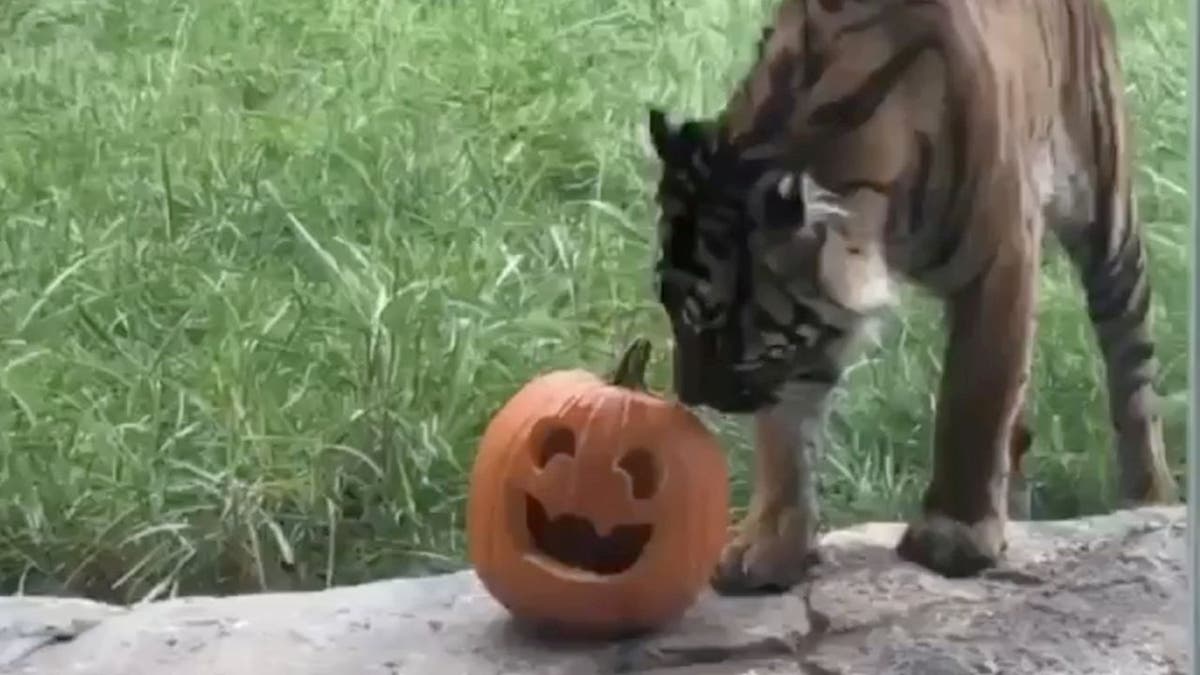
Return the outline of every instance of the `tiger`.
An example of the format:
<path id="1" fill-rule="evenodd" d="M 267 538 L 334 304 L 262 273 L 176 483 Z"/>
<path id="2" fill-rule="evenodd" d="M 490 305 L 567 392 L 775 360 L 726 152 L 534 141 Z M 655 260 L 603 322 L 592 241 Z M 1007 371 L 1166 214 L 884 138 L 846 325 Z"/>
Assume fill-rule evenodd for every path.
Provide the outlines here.
<path id="1" fill-rule="evenodd" d="M 721 593 L 783 591 L 801 582 L 819 560 L 821 521 L 817 477 L 832 398 L 856 349 L 895 305 L 902 284 L 921 289 L 941 301 L 946 332 L 932 435 L 933 465 L 918 507 L 894 547 L 898 557 L 949 578 L 974 576 L 999 564 L 1006 551 L 1011 487 L 1024 478 L 1021 460 L 1032 441 L 1026 401 L 1036 327 L 1037 287 L 1047 229 L 1061 244 L 1081 282 L 1089 320 L 1103 360 L 1122 505 L 1167 504 L 1178 498 L 1166 461 L 1159 400 L 1147 254 L 1130 184 L 1131 141 L 1113 18 L 1101 0 L 781 0 L 758 45 L 757 56 L 717 115 L 677 120 L 651 105 L 646 122 L 657 168 L 655 293 L 671 324 L 673 391 L 681 404 L 754 418 L 754 472 L 750 501 L 717 563 L 711 584 Z"/>

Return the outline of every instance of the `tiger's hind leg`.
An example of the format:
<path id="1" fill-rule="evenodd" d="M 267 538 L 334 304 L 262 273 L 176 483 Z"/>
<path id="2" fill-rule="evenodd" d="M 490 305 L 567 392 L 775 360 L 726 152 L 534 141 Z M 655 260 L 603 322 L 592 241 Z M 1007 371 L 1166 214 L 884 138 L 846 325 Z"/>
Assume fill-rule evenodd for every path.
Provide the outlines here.
<path id="1" fill-rule="evenodd" d="M 1027 445 L 1028 437 L 1014 437 L 1026 428 L 1022 421 L 1033 348 L 1041 219 L 1003 213 L 1004 207 L 981 212 L 1005 219 L 1014 235 L 1000 245 L 977 277 L 947 297 L 948 336 L 936 413 L 933 474 L 923 499 L 921 516 L 909 524 L 897 547 L 898 555 L 948 577 L 968 577 L 996 564 L 1004 551 L 1008 505 L 1009 473 L 1014 456 Z"/>
<path id="2" fill-rule="evenodd" d="M 1151 287 L 1146 265 L 1146 253 L 1131 197 L 1098 200 L 1105 203 L 1095 220 L 1082 228 L 1058 231 L 1058 237 L 1068 252 L 1080 276 L 1084 288 L 1088 314 L 1105 363 L 1111 423 L 1115 429 L 1120 498 L 1127 505 L 1170 503 L 1176 500 L 1176 486 L 1167 466 L 1155 383 L 1158 367 L 1151 331 Z"/>

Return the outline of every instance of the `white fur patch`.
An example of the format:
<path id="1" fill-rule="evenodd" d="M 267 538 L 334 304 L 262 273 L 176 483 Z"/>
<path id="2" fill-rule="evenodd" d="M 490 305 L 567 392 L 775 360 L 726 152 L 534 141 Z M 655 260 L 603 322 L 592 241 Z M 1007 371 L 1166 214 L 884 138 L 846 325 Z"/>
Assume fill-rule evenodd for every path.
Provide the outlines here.
<path id="1" fill-rule="evenodd" d="M 1094 193 L 1087 173 L 1084 169 L 1073 141 L 1061 123 L 1057 123 L 1050 138 L 1042 143 L 1036 150 L 1029 173 L 1033 188 L 1044 214 L 1053 228 L 1065 227 L 1070 228 L 1084 226 L 1094 220 Z"/>
<path id="2" fill-rule="evenodd" d="M 831 228 L 828 233 L 820 255 L 820 279 L 823 289 L 836 301 L 848 309 L 865 314 L 889 306 L 894 300 L 893 284 L 881 248 L 873 242 L 852 242 L 841 233 Z"/>
<path id="3" fill-rule="evenodd" d="M 826 237 L 819 256 L 819 278 L 822 288 L 834 300 L 851 311 L 867 314 L 891 305 L 894 301 L 893 283 L 879 234 L 884 224 L 861 222 L 863 214 L 856 213 L 846 205 L 844 198 L 822 187 L 805 174 L 803 181 L 806 215 L 809 225 L 824 223 Z"/>

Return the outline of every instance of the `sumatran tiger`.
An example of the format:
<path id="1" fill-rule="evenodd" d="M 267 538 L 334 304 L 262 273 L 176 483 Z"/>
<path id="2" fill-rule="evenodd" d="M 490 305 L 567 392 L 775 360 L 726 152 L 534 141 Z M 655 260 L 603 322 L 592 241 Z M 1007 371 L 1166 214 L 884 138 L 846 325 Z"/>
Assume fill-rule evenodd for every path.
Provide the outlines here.
<path id="1" fill-rule="evenodd" d="M 1130 146 L 1113 20 L 1100 0 L 783 0 L 759 45 L 758 58 L 717 117 L 674 122 L 662 111 L 651 108 L 647 126 L 661 169 L 657 190 L 660 253 L 655 275 L 659 296 L 672 325 L 674 390 L 682 403 L 755 416 L 756 476 L 750 504 L 714 574 L 714 587 L 723 592 L 784 590 L 798 582 L 817 557 L 818 513 L 815 472 L 831 390 L 838 384 L 850 349 L 874 317 L 891 305 L 896 283 L 909 282 L 943 299 L 947 335 L 933 437 L 934 464 L 919 516 L 910 521 L 896 548 L 900 556 L 946 576 L 970 576 L 996 564 L 1005 551 L 1009 485 L 1031 436 L 1023 415 L 1035 328 L 1036 289 L 1044 230 L 1050 230 L 1063 244 L 1082 280 L 1089 315 L 1104 360 L 1122 498 L 1127 505 L 1175 501 L 1175 484 L 1167 468 L 1157 403 L 1146 252 L 1131 193 Z"/>

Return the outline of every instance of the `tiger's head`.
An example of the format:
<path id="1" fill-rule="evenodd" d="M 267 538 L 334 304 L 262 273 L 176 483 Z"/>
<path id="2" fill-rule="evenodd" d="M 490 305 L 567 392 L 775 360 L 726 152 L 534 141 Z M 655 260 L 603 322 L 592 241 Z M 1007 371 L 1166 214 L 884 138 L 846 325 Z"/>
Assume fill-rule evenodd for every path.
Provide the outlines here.
<path id="1" fill-rule="evenodd" d="M 765 409 L 787 396 L 788 384 L 816 380 L 832 384 L 838 376 L 844 350 L 875 310 L 888 304 L 888 276 L 878 246 L 854 236 L 850 206 L 842 196 L 821 187 L 807 173 L 787 168 L 769 144 L 746 149 L 723 139 L 715 120 L 690 120 L 674 125 L 662 111 L 649 111 L 649 134 L 662 168 L 657 189 L 659 247 L 655 275 L 660 302 L 668 314 L 675 339 L 673 371 L 676 394 L 685 405 L 705 405 L 724 412 L 745 413 Z"/>

